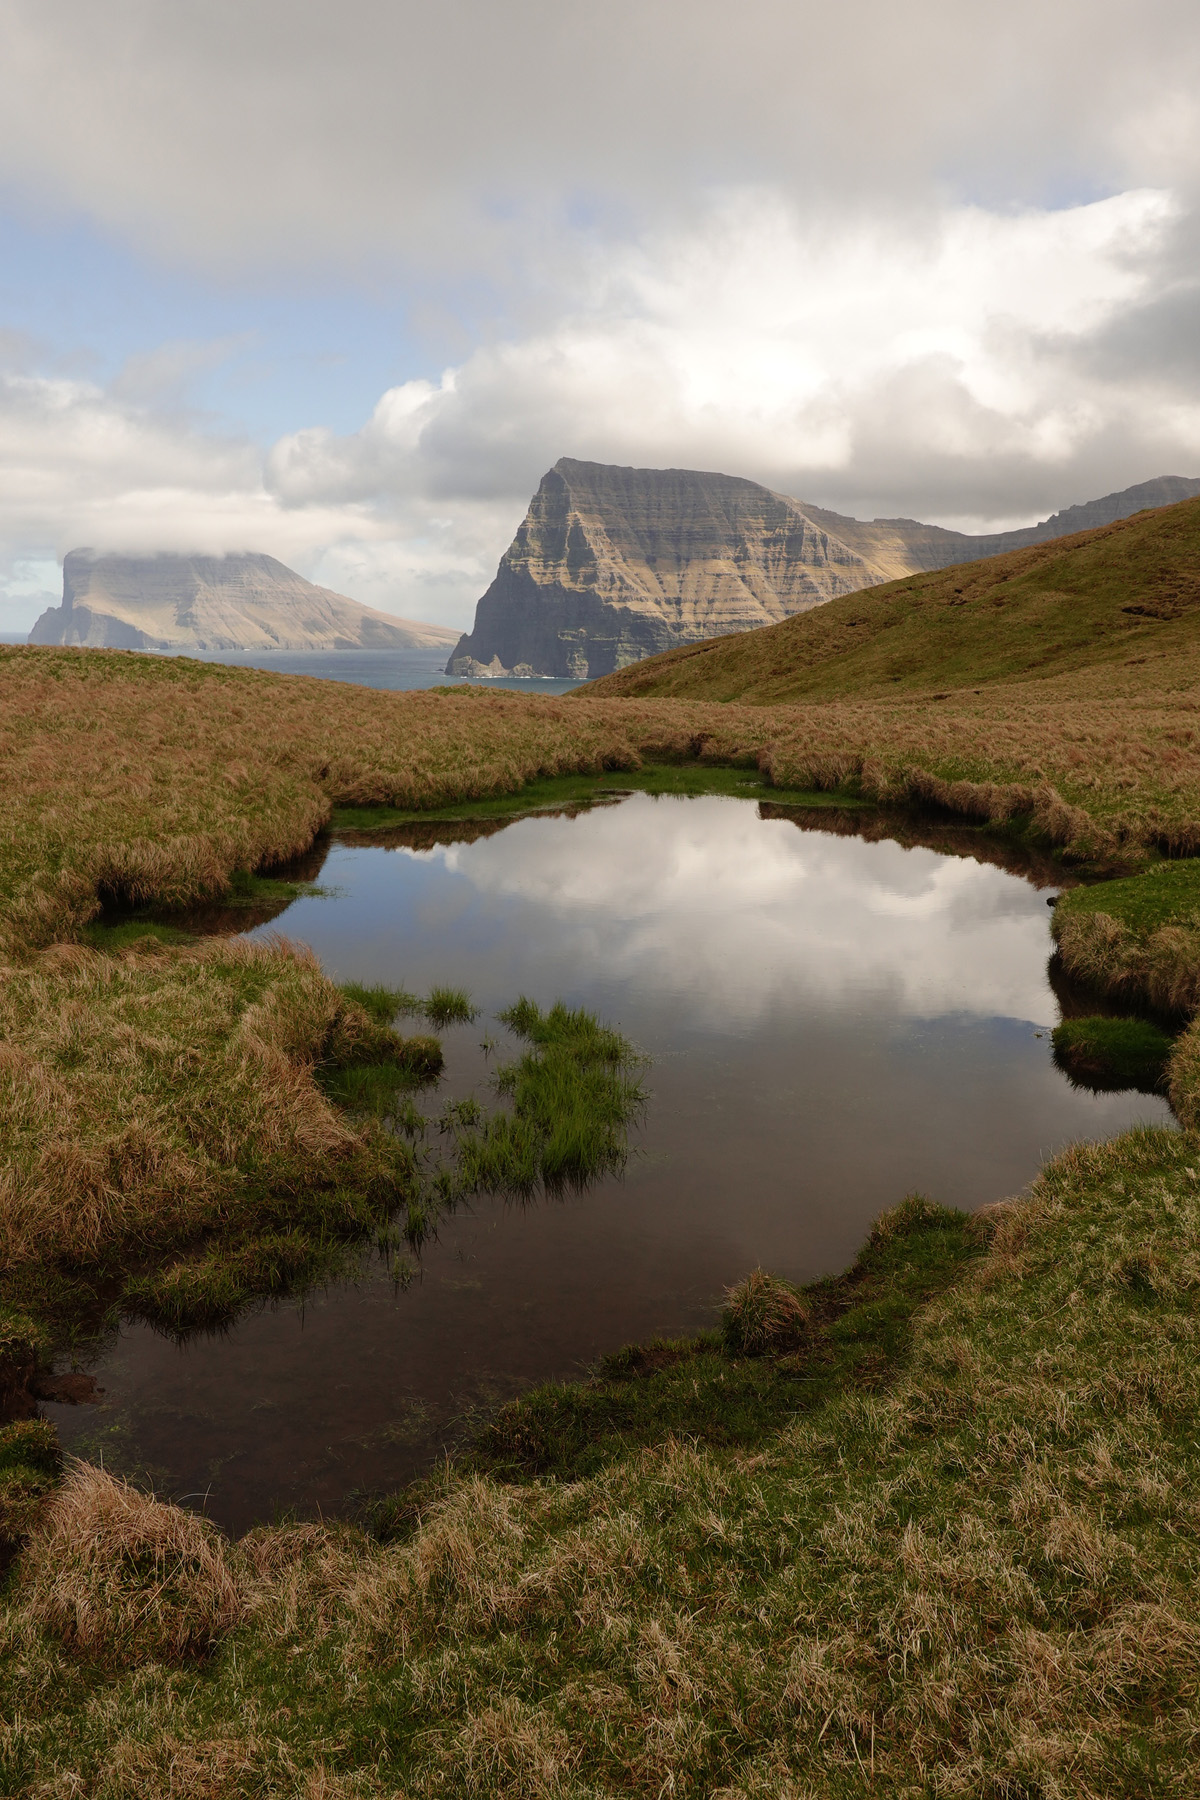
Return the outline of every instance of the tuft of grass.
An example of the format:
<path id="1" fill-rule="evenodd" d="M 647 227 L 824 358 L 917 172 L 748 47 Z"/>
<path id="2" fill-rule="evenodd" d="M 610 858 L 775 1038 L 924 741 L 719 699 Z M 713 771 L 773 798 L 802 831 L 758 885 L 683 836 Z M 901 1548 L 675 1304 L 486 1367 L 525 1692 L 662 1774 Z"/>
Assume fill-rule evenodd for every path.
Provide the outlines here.
<path id="1" fill-rule="evenodd" d="M 421 1000 L 402 989 L 394 989 L 382 984 L 365 984 L 350 982 L 339 984 L 339 990 L 347 1000 L 360 1007 L 379 1026 L 390 1028 L 398 1016 L 421 1011 Z"/>
<path id="2" fill-rule="evenodd" d="M 162 1503 L 97 1468 L 78 1462 L 68 1471 L 26 1553 L 29 1616 L 71 1652 L 123 1665 L 170 1661 L 209 1653 L 240 1615 L 241 1597 L 227 1562 L 223 1541 L 213 1525 L 195 1515 Z"/>
<path id="3" fill-rule="evenodd" d="M 541 1182 L 549 1190 L 581 1186 L 605 1173 L 619 1172 L 626 1160 L 628 1123 L 645 1101 L 633 1070 L 640 1060 L 627 1040 L 583 1009 L 570 1010 L 559 1001 L 545 1013 L 525 996 L 497 1017 L 534 1047 L 517 1061 L 499 1067 L 494 1078 L 497 1091 L 511 1101 L 511 1111 L 496 1113 L 481 1125 L 454 1120 L 459 1183 L 467 1192 L 479 1189 L 520 1194 L 529 1193 Z"/>
<path id="4" fill-rule="evenodd" d="M 1155 1025 L 1141 1019 L 1100 1016 L 1062 1021 L 1052 1035 L 1055 1060 L 1076 1084 L 1098 1091 L 1134 1089 L 1149 1093 L 1161 1092 L 1165 1088 L 1167 1067 L 1174 1041 Z"/>
<path id="5" fill-rule="evenodd" d="M 799 1348 L 813 1321 L 812 1308 L 795 1286 L 758 1268 L 728 1291 L 723 1311 L 722 1326 L 725 1341 L 732 1353 L 753 1356 Z"/>
<path id="6" fill-rule="evenodd" d="M 472 1022 L 478 1015 L 478 1010 L 472 1004 L 466 990 L 444 986 L 434 986 L 423 1006 L 424 1015 L 435 1028 L 441 1028 L 453 1023 Z"/>

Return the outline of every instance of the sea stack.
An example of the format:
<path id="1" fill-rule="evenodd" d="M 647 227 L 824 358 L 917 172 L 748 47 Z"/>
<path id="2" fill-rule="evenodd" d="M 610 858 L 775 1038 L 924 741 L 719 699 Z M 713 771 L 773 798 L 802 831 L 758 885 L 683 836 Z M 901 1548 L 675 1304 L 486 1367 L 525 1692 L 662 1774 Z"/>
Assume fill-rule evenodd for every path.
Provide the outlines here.
<path id="1" fill-rule="evenodd" d="M 1166 476 L 1062 512 L 1028 528 L 975 537 L 904 518 L 861 521 L 777 493 L 751 480 L 701 471 L 641 469 L 563 458 L 545 475 L 491 585 L 479 601 L 473 629 L 457 642 L 446 672 L 477 677 L 516 675 L 594 679 L 673 647 L 777 622 L 837 597 L 909 574 L 975 560 L 1121 519 L 1146 507 L 1168 504 L 1200 492 L 1200 481 Z"/>
<path id="2" fill-rule="evenodd" d="M 96 553 L 79 548 L 64 558 L 62 604 L 43 613 L 30 632 L 30 643 L 154 650 L 257 650 L 332 651 L 368 648 L 436 648 L 453 643 L 457 633 L 444 627 L 407 621 L 378 611 L 309 582 L 268 554 L 246 553 L 212 556 L 165 554 L 138 557 Z"/>

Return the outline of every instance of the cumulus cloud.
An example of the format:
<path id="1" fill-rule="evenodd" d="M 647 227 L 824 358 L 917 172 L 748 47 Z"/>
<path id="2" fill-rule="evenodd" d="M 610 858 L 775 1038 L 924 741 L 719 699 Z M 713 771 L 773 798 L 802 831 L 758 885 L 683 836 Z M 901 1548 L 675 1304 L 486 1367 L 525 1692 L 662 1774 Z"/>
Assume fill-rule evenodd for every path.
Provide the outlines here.
<path id="1" fill-rule="evenodd" d="M 1174 368 L 1169 392 L 1103 347 L 1156 301 L 1161 267 L 1173 254 L 1179 204 L 1153 188 L 1067 209 L 996 213 L 975 206 L 947 210 L 918 233 L 878 218 L 813 236 L 798 208 L 762 190 L 724 195 L 696 227 L 597 258 L 571 307 L 548 329 L 479 350 L 438 382 L 413 381 L 386 392 L 361 432 L 341 437 L 317 427 L 281 439 L 267 457 L 267 484 L 286 506 L 329 502 L 386 505 L 388 495 L 423 493 L 432 503 L 522 496 L 560 453 L 635 464 L 713 467 L 752 476 L 804 498 L 856 511 L 911 512 L 984 530 L 1159 473 L 1200 470 L 1200 383 Z"/>
<path id="2" fill-rule="evenodd" d="M 341 494 L 311 494 L 303 506 L 285 506 L 264 482 L 262 448 L 245 439 L 218 436 L 201 420 L 151 402 L 174 388 L 179 358 L 169 345 L 160 356 L 149 354 L 106 387 L 79 379 L 0 373 L 0 633 L 26 631 L 38 614 L 61 597 L 57 563 L 68 549 L 82 545 L 130 552 L 264 549 L 317 581 L 398 614 L 455 621 L 469 614 L 471 601 L 490 577 L 495 541 L 512 528 L 508 512 L 483 503 L 431 510 L 420 499 L 396 491 L 385 505 L 372 506 Z"/>
<path id="3" fill-rule="evenodd" d="M 71 547 L 267 549 L 327 584 L 394 611 L 466 624 L 539 476 L 559 455 L 724 469 L 860 516 L 901 513 L 980 530 L 1023 521 L 1159 473 L 1199 474 L 1200 22 L 1188 0 L 1013 0 L 1003 8 L 886 0 L 747 0 L 732 12 L 725 0 L 615 0 L 599 11 L 550 0 L 446 0 L 436 8 L 405 0 L 211 0 L 203 7 L 164 7 L 155 0 L 1 0 L 7 33 L 0 73 L 0 179 L 11 204 L 41 219 L 82 217 L 154 258 L 253 290 L 262 278 L 402 287 L 420 316 L 456 317 L 467 340 L 443 374 L 391 385 L 358 431 L 337 434 L 319 417 L 274 443 L 253 441 L 187 409 L 193 378 L 236 352 L 240 338 L 143 344 L 108 384 L 65 377 L 43 346 L 0 328 L 0 591 L 27 612 L 53 558 Z"/>

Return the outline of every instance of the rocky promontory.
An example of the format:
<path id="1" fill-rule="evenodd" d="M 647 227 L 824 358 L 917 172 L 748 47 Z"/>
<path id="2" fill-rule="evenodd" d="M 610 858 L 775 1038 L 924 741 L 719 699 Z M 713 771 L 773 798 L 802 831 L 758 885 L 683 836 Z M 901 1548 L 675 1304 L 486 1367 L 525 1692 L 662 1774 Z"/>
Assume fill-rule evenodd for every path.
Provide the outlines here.
<path id="1" fill-rule="evenodd" d="M 746 479 L 706 471 L 637 469 L 563 458 L 544 476 L 493 582 L 478 603 L 473 630 L 460 639 L 448 663 L 448 673 L 481 676 L 511 674 L 593 679 L 675 646 L 771 624 L 844 594 L 910 574 L 974 560 L 1098 525 L 1199 493 L 1200 482 L 1167 476 L 1064 512 L 1027 529 L 975 537 L 901 518 L 862 522 L 793 499 Z"/>
<path id="2" fill-rule="evenodd" d="M 448 628 L 396 618 L 311 583 L 272 557 L 258 552 L 211 556 L 168 554 L 136 557 L 72 550 L 64 559 L 62 604 L 43 613 L 30 632 L 30 643 L 154 650 L 249 650 L 330 651 L 369 648 L 436 648 L 453 643 L 457 634 Z"/>

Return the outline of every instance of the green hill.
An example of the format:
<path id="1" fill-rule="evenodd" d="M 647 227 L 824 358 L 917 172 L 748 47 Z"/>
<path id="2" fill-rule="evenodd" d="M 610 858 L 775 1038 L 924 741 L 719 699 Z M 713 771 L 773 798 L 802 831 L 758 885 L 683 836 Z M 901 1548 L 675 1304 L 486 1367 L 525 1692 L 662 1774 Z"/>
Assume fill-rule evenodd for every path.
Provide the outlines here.
<path id="1" fill-rule="evenodd" d="M 640 662 L 580 689 L 588 696 L 663 696 L 776 703 L 809 698 L 988 685 L 1121 664 L 1189 658 L 1200 651 L 1200 497 L 1064 539 L 854 592 L 775 625 L 690 645 Z"/>

